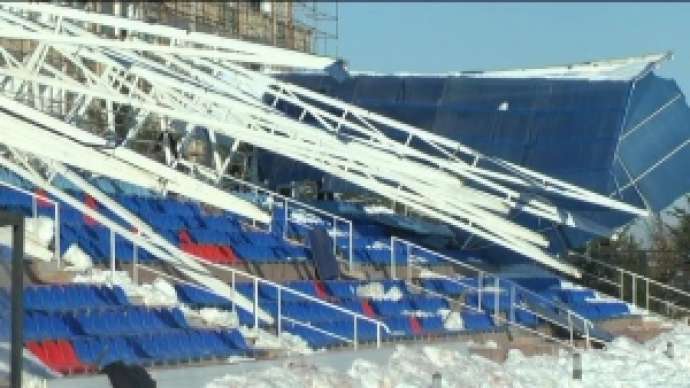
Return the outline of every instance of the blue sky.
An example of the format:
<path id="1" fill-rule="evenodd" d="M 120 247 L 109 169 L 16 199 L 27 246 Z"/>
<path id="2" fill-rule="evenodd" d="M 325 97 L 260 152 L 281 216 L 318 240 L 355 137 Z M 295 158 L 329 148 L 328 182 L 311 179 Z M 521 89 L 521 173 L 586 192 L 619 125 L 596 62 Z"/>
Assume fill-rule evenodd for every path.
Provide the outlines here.
<path id="1" fill-rule="evenodd" d="M 551 4 L 539 3 L 380 3 L 347 2 L 339 4 L 339 30 L 338 54 L 349 61 L 351 69 L 387 72 L 401 71 L 434 72 L 531 67 L 628 56 L 670 50 L 674 51 L 674 59 L 663 66 L 659 74 L 672 77 L 678 81 L 687 96 L 690 91 L 690 4 L 584 3 Z"/>

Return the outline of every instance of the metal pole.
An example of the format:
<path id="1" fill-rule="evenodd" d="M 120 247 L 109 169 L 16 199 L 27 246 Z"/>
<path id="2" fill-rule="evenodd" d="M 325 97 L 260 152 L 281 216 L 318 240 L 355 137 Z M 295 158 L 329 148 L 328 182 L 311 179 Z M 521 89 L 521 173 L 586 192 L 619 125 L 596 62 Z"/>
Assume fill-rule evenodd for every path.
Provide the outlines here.
<path id="1" fill-rule="evenodd" d="M 494 318 L 495 322 L 498 322 L 499 315 L 500 311 L 499 307 L 500 301 L 500 281 L 499 277 L 496 276 L 494 282 L 494 288 L 495 286 L 494 295 Z"/>
<path id="2" fill-rule="evenodd" d="M 280 341 L 280 338 L 282 331 L 282 288 L 278 287 L 277 294 L 277 334 Z"/>
<path id="3" fill-rule="evenodd" d="M 619 268 L 620 278 L 620 299 L 623 300 L 624 300 L 624 274 L 622 270 L 620 269 Z"/>
<path id="4" fill-rule="evenodd" d="M 37 193 L 36 195 L 31 196 L 32 200 L 32 218 L 37 218 L 38 214 Z"/>
<path id="5" fill-rule="evenodd" d="M 335 217 L 333 217 L 333 239 L 332 237 L 333 243 L 333 253 L 335 257 L 336 255 L 337 235 L 337 221 Z M 350 261 L 350 270 L 351 268 L 351 263 Z"/>
<path id="6" fill-rule="evenodd" d="M 133 242 L 133 280 L 135 284 L 138 284 L 138 271 L 139 273 L 138 264 L 138 246 L 136 242 Z"/>
<path id="7" fill-rule="evenodd" d="M 353 226 L 352 221 L 349 221 L 349 242 L 348 240 L 349 246 L 349 250 L 348 254 L 349 254 L 350 269 L 352 272 L 353 266 Z"/>
<path id="8" fill-rule="evenodd" d="M 391 236 L 390 245 L 390 251 L 391 271 L 390 269 L 392 279 L 396 279 L 396 269 L 394 245 L 395 237 Z"/>
<path id="9" fill-rule="evenodd" d="M 510 322 L 515 322 L 515 314 L 516 294 L 515 288 L 514 284 L 511 288 L 510 295 L 510 314 L 509 318 Z"/>
<path id="10" fill-rule="evenodd" d="M 54 259 L 56 260 L 58 268 L 62 267 L 61 266 L 61 248 L 60 225 L 60 213 L 57 201 L 54 205 L 54 248 Z"/>
<path id="11" fill-rule="evenodd" d="M 409 252 L 411 251 L 409 243 L 406 243 L 406 257 L 407 277 L 407 281 L 411 283 L 412 273 L 412 268 L 410 260 L 411 253 Z"/>
<path id="12" fill-rule="evenodd" d="M 258 280 L 259 279 L 255 278 L 253 279 L 254 291 L 253 311 L 254 317 L 254 329 L 257 329 L 259 324 L 258 319 Z"/>
<path id="13" fill-rule="evenodd" d="M 23 346 L 23 337 L 22 339 L 24 310 L 23 301 L 23 284 L 24 236 L 25 230 L 23 217 L 17 217 L 12 226 L 12 257 L 11 280 L 11 327 L 10 382 L 12 387 L 18 388 L 22 386 L 22 368 L 23 356 L 22 352 Z"/>
<path id="14" fill-rule="evenodd" d="M 636 290 L 637 292 L 636 285 L 636 280 L 637 276 L 633 275 L 631 275 L 632 279 L 632 304 L 635 306 L 637 306 L 637 297 Z"/>
<path id="15" fill-rule="evenodd" d="M 353 326 L 354 324 L 353 333 L 353 342 L 354 350 L 357 350 L 358 348 L 358 335 L 357 320 L 357 316 L 353 316 Z"/>
<path id="16" fill-rule="evenodd" d="M 272 226 L 274 219 L 274 212 L 273 201 L 273 196 L 269 194 L 269 201 L 268 199 L 269 206 L 269 210 L 271 215 L 271 219 L 268 224 L 268 232 L 271 233 L 272 233 Z"/>
<path id="17" fill-rule="evenodd" d="M 590 329 L 590 325 L 592 325 L 591 321 L 587 320 L 586 320 L 582 323 L 584 323 L 585 341 L 587 341 L 585 343 L 586 349 L 590 349 L 591 344 L 590 343 L 590 337 L 589 333 Z"/>
<path id="18" fill-rule="evenodd" d="M 378 350 L 381 346 L 381 326 L 378 322 L 377 324 L 376 343 L 377 348 Z"/>
<path id="19" fill-rule="evenodd" d="M 477 290 L 478 288 L 478 294 L 477 307 L 480 312 L 482 311 L 482 300 L 483 280 L 483 272 L 480 271 L 478 277 L 478 285 Z"/>
<path id="20" fill-rule="evenodd" d="M 111 280 L 114 280 L 115 272 L 115 235 L 114 231 L 110 228 L 110 260 L 111 276 Z"/>
<path id="21" fill-rule="evenodd" d="M 233 299 L 231 302 L 231 307 L 233 312 L 235 312 L 235 301 L 234 303 L 236 293 L 235 280 L 236 276 L 234 271 L 232 271 L 231 274 L 231 287 L 233 291 Z"/>
<path id="22" fill-rule="evenodd" d="M 647 278 L 645 282 L 646 283 L 645 288 L 646 288 L 645 293 L 645 299 L 646 299 L 645 303 L 645 307 L 648 311 L 650 307 L 649 305 L 650 301 L 650 291 L 649 278 Z"/>
<path id="23" fill-rule="evenodd" d="M 284 200 L 284 218 L 283 237 L 285 239 L 287 239 L 288 218 L 288 202 L 286 197 Z"/>
<path id="24" fill-rule="evenodd" d="M 568 326 L 570 339 L 570 345 L 573 346 L 574 336 L 573 329 L 572 318 L 570 310 L 568 310 L 567 313 Z"/>

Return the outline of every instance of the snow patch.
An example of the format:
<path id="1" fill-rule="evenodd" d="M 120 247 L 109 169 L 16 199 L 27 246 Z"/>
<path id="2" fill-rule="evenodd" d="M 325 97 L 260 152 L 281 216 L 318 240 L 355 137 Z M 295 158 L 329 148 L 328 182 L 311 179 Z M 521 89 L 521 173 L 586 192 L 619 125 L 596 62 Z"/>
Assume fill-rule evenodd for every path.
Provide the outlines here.
<path id="1" fill-rule="evenodd" d="M 92 268 L 93 264 L 92 260 L 89 255 L 84 252 L 76 243 L 73 243 L 62 256 L 62 260 L 66 265 L 65 270 L 72 271 L 83 271 Z"/>
<path id="2" fill-rule="evenodd" d="M 440 309 L 439 312 L 443 319 L 443 325 L 446 330 L 458 331 L 464 329 L 464 322 L 460 313 L 460 312 L 448 310 L 449 309 Z"/>
<path id="3" fill-rule="evenodd" d="M 279 337 L 268 332 L 262 329 L 249 328 L 245 326 L 240 326 L 239 330 L 245 338 L 253 342 L 255 348 L 264 349 L 284 349 L 301 354 L 308 354 L 313 353 L 313 351 L 305 340 L 300 337 L 287 332 L 283 331 Z"/>
<path id="4" fill-rule="evenodd" d="M 383 284 L 378 282 L 373 282 L 365 285 L 361 285 L 356 288 L 356 295 L 360 298 L 370 298 L 376 300 L 381 300 L 398 301 L 402 299 L 403 295 L 402 291 L 396 286 L 391 287 L 388 291 L 385 291 L 385 288 Z"/>

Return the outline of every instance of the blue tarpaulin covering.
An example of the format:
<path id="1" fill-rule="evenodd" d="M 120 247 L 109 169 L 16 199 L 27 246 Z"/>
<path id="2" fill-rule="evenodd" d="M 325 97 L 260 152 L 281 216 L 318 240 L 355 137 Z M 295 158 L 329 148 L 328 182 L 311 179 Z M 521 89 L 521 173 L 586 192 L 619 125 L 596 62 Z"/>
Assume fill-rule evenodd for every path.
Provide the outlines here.
<path id="1" fill-rule="evenodd" d="M 479 77 L 468 75 L 399 76 L 395 75 L 355 75 L 340 81 L 323 74 L 284 74 L 283 79 L 459 141 L 488 155 L 499 157 L 591 190 L 618 198 L 639 207 L 659 211 L 690 190 L 690 177 L 686 172 L 690 162 L 690 110 L 676 82 L 645 71 L 627 78 L 572 78 L 544 77 Z M 299 163 L 268 152 L 261 152 L 260 157 L 260 175 L 274 184 L 310 179 L 324 182 L 324 188 L 339 191 L 362 190 Z M 603 225 L 615 228 L 632 220 L 629 215 L 602 209 L 582 207 L 578 209 L 581 214 Z M 549 231 L 554 246 L 561 244 L 579 246 L 592 236 L 567 229 L 562 237 Z"/>

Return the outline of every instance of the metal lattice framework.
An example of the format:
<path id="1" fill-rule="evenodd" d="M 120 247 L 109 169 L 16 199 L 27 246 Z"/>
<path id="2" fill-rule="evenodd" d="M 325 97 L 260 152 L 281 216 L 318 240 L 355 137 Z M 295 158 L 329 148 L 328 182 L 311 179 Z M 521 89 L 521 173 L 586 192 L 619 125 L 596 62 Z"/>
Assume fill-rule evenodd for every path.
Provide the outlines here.
<path id="1" fill-rule="evenodd" d="M 253 205 L 174 169 L 183 156 L 168 157 L 168 167 L 126 148 L 150 116 L 187 134 L 178 146 L 182 148 L 197 126 L 208 129 L 214 169 L 219 178 L 225 173 L 230 157 L 223 161 L 216 148 L 217 136 L 232 138 L 234 150 L 242 142 L 294 159 L 405 205 L 414 210 L 576 277 L 579 273 L 546 253 L 547 238 L 509 219 L 517 211 L 552 222 L 601 234 L 606 229 L 553 204 L 550 198 L 561 198 L 646 217 L 646 211 L 499 159 L 489 157 L 454 141 L 249 69 L 244 63 L 320 70 L 332 63 L 331 59 L 127 19 L 45 4 L 8 3 L 0 6 L 0 39 L 33 41 L 33 49 L 22 61 L 2 47 L 0 115 L 5 128 L 0 132 L 0 142 L 10 150 L 2 164 L 42 178 L 48 185 L 52 176 L 59 173 L 83 187 L 87 184 L 69 171 L 74 168 L 116 178 L 146 187 L 173 191 L 264 222 L 269 218 Z M 123 141 L 114 145 L 103 138 L 76 126 L 76 122 L 94 103 L 107 107 L 109 132 L 114 132 L 113 107 L 130 106 L 133 120 Z M 98 27 L 127 32 L 125 40 L 100 36 L 90 32 Z M 100 201 L 136 223 L 142 222 L 102 194 Z M 59 57 L 72 71 L 52 65 L 47 58 Z M 64 103 L 56 109 L 47 101 L 58 97 Z"/>

